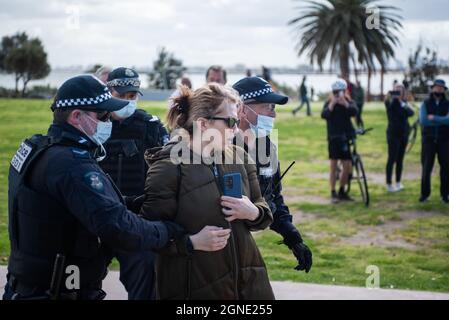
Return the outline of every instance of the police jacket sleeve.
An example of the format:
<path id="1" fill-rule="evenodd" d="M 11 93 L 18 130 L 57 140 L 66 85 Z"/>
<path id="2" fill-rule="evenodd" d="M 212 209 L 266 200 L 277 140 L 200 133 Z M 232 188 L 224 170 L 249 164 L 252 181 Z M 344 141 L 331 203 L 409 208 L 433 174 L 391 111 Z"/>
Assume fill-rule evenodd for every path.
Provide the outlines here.
<path id="1" fill-rule="evenodd" d="M 292 221 L 292 215 L 290 214 L 288 206 L 285 204 L 284 199 L 282 195 L 282 186 L 280 182 L 280 168 L 278 165 L 278 169 L 273 179 L 273 187 L 277 184 L 279 185 L 273 190 L 272 199 L 272 206 L 273 216 L 274 220 L 270 227 L 273 230 L 285 238 L 292 233 L 298 232 Z"/>
<path id="2" fill-rule="evenodd" d="M 99 237 L 101 241 L 118 250 L 129 251 L 158 249 L 166 245 L 169 240 L 168 228 L 161 222 L 150 222 L 140 218 L 125 208 L 108 177 L 96 166 L 91 164 L 82 164 L 82 165 L 67 169 L 64 175 L 56 177 L 54 183 L 48 183 L 55 188 L 54 192 L 59 193 L 59 197 L 74 216 L 91 232 Z"/>

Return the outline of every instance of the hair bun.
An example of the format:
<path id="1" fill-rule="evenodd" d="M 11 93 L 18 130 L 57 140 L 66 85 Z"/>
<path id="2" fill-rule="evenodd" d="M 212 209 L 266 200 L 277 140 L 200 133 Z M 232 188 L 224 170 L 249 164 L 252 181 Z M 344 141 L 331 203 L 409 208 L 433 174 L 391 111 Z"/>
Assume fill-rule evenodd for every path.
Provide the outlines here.
<path id="1" fill-rule="evenodd" d="M 189 100 L 189 96 L 185 95 L 182 95 L 176 99 L 176 103 L 175 105 L 179 113 L 183 114 L 187 113 L 190 106 Z"/>

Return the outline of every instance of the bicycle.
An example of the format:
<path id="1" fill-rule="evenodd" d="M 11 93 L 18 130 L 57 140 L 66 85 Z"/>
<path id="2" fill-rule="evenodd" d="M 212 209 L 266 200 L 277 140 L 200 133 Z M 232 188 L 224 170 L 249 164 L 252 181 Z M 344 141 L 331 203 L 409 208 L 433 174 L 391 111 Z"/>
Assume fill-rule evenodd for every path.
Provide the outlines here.
<path id="1" fill-rule="evenodd" d="M 410 132 L 408 137 L 408 141 L 406 149 L 406 153 L 410 153 L 413 148 L 416 142 L 416 139 L 418 134 L 418 130 L 420 122 L 418 118 L 413 124 L 411 127 Z"/>
<path id="2" fill-rule="evenodd" d="M 418 136 L 418 131 L 420 123 L 419 116 L 419 108 L 413 103 L 412 102 L 412 106 L 415 111 L 418 115 L 418 116 L 415 122 L 412 124 L 408 138 L 408 141 L 406 149 L 406 153 L 409 153 L 413 148 L 416 142 L 417 134 Z"/>
<path id="3" fill-rule="evenodd" d="M 368 184 L 366 175 L 361 155 L 357 151 L 357 143 L 356 145 L 357 135 L 362 136 L 369 132 L 373 130 L 372 128 L 365 129 L 361 128 L 356 130 L 356 136 L 350 139 L 349 143 L 351 151 L 352 161 L 352 173 L 350 173 L 347 186 L 345 192 L 350 193 L 352 180 L 356 180 L 359 186 L 363 202 L 367 208 L 370 203 L 370 198 Z M 337 167 L 337 182 L 339 179 L 339 177 L 342 171 L 341 162 Z"/>

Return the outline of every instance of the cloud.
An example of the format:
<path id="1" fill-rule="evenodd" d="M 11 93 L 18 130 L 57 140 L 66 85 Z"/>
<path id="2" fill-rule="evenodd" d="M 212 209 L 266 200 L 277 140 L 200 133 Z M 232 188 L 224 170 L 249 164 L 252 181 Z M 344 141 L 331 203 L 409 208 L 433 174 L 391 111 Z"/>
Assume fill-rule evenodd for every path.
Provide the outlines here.
<path id="1" fill-rule="evenodd" d="M 308 62 L 306 55 L 298 59 L 294 49 L 296 35 L 286 22 L 300 13 L 294 8 L 301 2 L 289 0 L 270 1 L 266 0 L 149 0 L 117 1 L 95 0 L 86 1 L 64 0 L 44 0 L 40 1 L 22 0 L 9 1 L 1 0 L 0 27 L 2 37 L 22 30 L 41 38 L 49 55 L 50 62 L 53 66 L 84 65 L 103 63 L 111 65 L 125 65 L 150 66 L 156 55 L 157 48 L 165 46 L 188 65 L 206 65 L 216 63 L 227 65 L 242 63 L 252 66 L 265 65 L 288 65 L 293 66 Z M 403 8 L 402 14 L 405 18 L 402 47 L 398 49 L 398 58 L 405 60 L 410 50 L 415 47 L 421 38 L 438 47 L 441 56 L 447 58 L 449 54 L 449 39 L 448 20 L 445 15 L 449 3 L 445 0 L 430 0 L 426 1 L 428 9 L 424 11 L 422 2 L 417 0 L 384 0 L 379 3 L 391 4 Z"/>

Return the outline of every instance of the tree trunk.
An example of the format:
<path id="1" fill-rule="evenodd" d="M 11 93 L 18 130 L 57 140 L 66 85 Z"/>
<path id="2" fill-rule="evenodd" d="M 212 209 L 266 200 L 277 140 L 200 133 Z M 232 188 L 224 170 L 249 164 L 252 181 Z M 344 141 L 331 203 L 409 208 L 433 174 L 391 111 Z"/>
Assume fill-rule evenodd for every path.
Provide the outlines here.
<path id="1" fill-rule="evenodd" d="M 372 100 L 371 97 L 371 84 L 372 70 L 369 66 L 368 68 L 368 75 L 367 92 L 367 101 L 371 101 Z"/>
<path id="2" fill-rule="evenodd" d="M 19 91 L 18 88 L 18 83 L 20 79 L 20 77 L 16 72 L 15 77 L 15 93 L 17 97 Z"/>
<path id="3" fill-rule="evenodd" d="M 381 68 L 381 99 L 384 100 L 384 81 L 385 69 L 383 65 Z"/>
<path id="4" fill-rule="evenodd" d="M 23 86 L 21 96 L 24 97 L 25 97 L 26 87 L 28 83 L 30 80 L 31 79 L 27 79 L 23 78 Z"/>
<path id="5" fill-rule="evenodd" d="M 349 81 L 350 71 L 350 65 L 349 67 L 350 59 L 349 48 L 349 44 L 345 45 L 344 44 L 341 48 L 340 57 L 340 61 L 341 77 L 345 80 Z"/>

